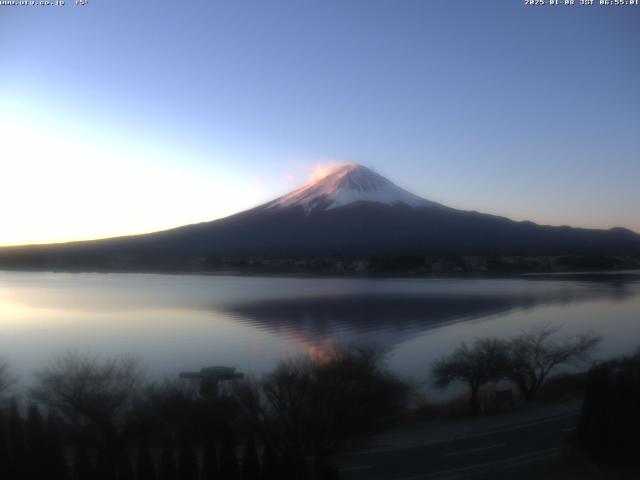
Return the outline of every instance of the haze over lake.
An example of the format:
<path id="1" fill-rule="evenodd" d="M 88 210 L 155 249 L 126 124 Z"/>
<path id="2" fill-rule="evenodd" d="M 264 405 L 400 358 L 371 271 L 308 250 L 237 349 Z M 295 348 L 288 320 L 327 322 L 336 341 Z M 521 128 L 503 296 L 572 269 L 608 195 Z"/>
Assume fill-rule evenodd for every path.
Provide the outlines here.
<path id="1" fill-rule="evenodd" d="M 158 378 L 211 365 L 229 365 L 256 376 L 271 369 L 279 359 L 304 352 L 320 358 L 338 344 L 362 343 L 379 345 L 389 351 L 389 366 L 398 373 L 416 379 L 423 379 L 432 360 L 464 341 L 488 335 L 509 336 L 538 323 L 555 322 L 563 325 L 566 334 L 581 333 L 588 330 L 605 336 L 597 355 L 603 357 L 628 353 L 640 346 L 640 284 L 634 275 L 604 277 L 596 281 L 585 277 L 489 279 L 370 279 L 121 274 L 84 274 L 0 272 L 0 357 L 9 361 L 14 372 L 27 384 L 33 372 L 45 367 L 54 355 L 70 349 L 97 355 L 133 355 L 139 358 L 149 377 Z"/>

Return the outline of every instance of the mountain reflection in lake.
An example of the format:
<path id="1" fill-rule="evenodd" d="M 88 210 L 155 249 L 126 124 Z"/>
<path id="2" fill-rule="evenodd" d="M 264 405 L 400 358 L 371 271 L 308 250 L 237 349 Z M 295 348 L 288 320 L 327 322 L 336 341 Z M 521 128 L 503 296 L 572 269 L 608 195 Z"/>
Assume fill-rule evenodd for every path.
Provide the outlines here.
<path id="1" fill-rule="evenodd" d="M 69 274 L 0 272 L 0 357 L 9 360 L 15 372 L 29 381 L 30 373 L 45 366 L 54 354 L 71 349 L 98 355 L 131 354 L 139 357 L 152 378 L 216 364 L 230 365 L 255 375 L 271 369 L 280 358 L 305 352 L 321 358 L 338 344 L 372 343 L 388 350 L 390 367 L 407 376 L 423 379 L 432 360 L 464 341 L 487 335 L 507 336 L 537 323 L 552 322 L 562 323 L 567 334 L 590 330 L 606 336 L 599 355 L 626 353 L 640 345 L 640 286 L 635 276 L 589 279 L 582 277 L 491 280 L 377 279 L 148 275 L 126 274 Z"/>

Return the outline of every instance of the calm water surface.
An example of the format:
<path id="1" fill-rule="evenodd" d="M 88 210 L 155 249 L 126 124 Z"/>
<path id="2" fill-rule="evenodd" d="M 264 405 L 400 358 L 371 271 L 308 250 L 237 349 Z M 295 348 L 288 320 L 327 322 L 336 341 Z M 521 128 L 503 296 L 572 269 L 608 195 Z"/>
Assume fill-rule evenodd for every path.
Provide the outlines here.
<path id="1" fill-rule="evenodd" d="M 535 324 L 557 321 L 568 335 L 590 330 L 605 336 L 598 355 L 602 357 L 631 352 L 640 346 L 640 284 L 634 275 L 598 281 L 576 278 L 484 280 L 302 278 L 123 274 L 0 273 L 0 358 L 7 359 L 26 384 L 34 372 L 46 366 L 54 355 L 69 349 L 101 356 L 123 354 L 138 356 L 150 377 L 159 377 L 211 365 L 226 364 L 257 375 L 270 370 L 279 359 L 304 352 L 320 357 L 342 342 L 375 344 L 388 349 L 390 367 L 413 380 L 424 378 L 431 361 L 462 342 L 486 335 L 509 336 Z"/>

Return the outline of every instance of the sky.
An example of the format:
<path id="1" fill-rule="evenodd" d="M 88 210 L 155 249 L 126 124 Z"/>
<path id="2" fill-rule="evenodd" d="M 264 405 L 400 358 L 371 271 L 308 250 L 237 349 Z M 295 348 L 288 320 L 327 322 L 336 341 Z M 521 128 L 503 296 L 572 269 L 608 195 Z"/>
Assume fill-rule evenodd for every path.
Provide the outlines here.
<path id="1" fill-rule="evenodd" d="M 82 7 L 69 0 L 62 6 L 0 6 L 0 245 L 62 241 L 147 232 L 222 217 L 267 201 L 304 184 L 323 165 L 349 161 L 364 164 L 418 195 L 450 206 L 550 224 L 605 228 L 621 226 L 640 232 L 640 53 L 640 6 L 524 6 L 524 1 L 324 0 L 217 0 L 172 1 L 90 0 Z"/>

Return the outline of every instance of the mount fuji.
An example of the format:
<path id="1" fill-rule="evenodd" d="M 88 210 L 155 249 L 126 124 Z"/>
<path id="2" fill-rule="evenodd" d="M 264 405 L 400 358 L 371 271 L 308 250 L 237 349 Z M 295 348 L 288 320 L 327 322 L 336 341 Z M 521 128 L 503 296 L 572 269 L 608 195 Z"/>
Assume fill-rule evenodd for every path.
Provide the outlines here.
<path id="1" fill-rule="evenodd" d="M 149 234 L 101 240 L 48 245 L 0 248 L 0 268 L 63 270 L 142 271 L 208 271 L 236 269 L 269 270 L 333 270 L 338 264 L 341 269 L 374 269 L 387 259 L 410 259 L 411 267 L 427 268 L 439 259 L 462 258 L 491 259 L 509 257 L 547 259 L 535 263 L 539 268 L 563 269 L 562 265 L 550 264 L 560 258 L 596 258 L 593 268 L 622 266 L 602 258 L 632 259 L 636 266 L 640 255 L 640 235 L 623 228 L 605 230 L 544 226 L 527 221 L 518 222 L 502 217 L 451 208 L 420 197 L 403 189 L 366 167 L 349 163 L 336 169 L 328 175 L 270 202 L 225 218 Z M 492 269 L 485 260 L 483 270 Z M 520 269 L 532 269 L 531 264 Z"/>

